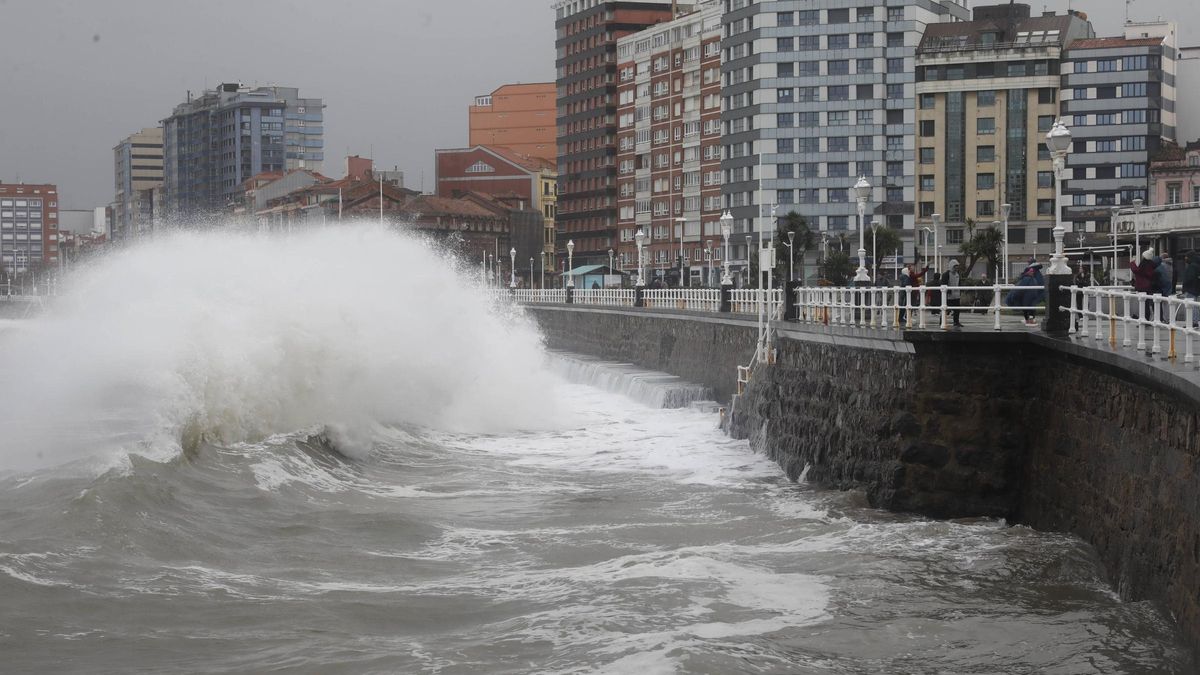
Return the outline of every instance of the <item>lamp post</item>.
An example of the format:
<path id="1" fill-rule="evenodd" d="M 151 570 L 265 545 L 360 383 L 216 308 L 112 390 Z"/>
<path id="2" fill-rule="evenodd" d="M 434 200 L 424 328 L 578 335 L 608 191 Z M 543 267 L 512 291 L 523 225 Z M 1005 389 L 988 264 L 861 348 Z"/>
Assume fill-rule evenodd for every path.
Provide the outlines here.
<path id="1" fill-rule="evenodd" d="M 531 290 L 533 286 L 534 272 L 534 258 L 530 256 L 529 263 L 530 267 L 529 284 Z"/>
<path id="2" fill-rule="evenodd" d="M 1010 269 L 1009 258 L 1009 219 L 1013 205 L 1006 203 L 1001 205 L 1001 210 L 1003 221 L 1003 230 L 1004 234 L 1003 241 L 1003 277 L 1006 284 L 1009 282 Z"/>
<path id="3" fill-rule="evenodd" d="M 872 236 L 872 281 L 876 281 L 879 279 L 878 274 L 878 261 L 877 236 L 877 232 L 880 225 L 879 220 L 872 220 L 871 224 Z"/>
<path id="4" fill-rule="evenodd" d="M 866 251 L 865 246 L 865 215 L 866 203 L 871 194 L 871 186 L 865 176 L 861 176 L 853 188 L 857 202 L 859 226 L 859 247 L 858 251 L 859 265 L 854 279 L 855 285 L 869 284 L 870 280 L 865 264 Z"/>
<path id="5" fill-rule="evenodd" d="M 516 249 L 514 247 L 510 249 L 510 288 L 515 289 L 517 285 L 516 281 L 515 268 Z"/>
<path id="6" fill-rule="evenodd" d="M 611 274 L 613 270 L 614 262 L 614 251 L 611 247 L 609 250 L 608 248 L 609 266 L 609 274 Z"/>
<path id="7" fill-rule="evenodd" d="M 575 284 L 573 278 L 573 251 L 575 247 L 573 239 L 568 241 L 567 245 L 568 257 L 568 270 L 567 287 L 573 289 Z"/>
<path id="8" fill-rule="evenodd" d="M 708 239 L 707 245 L 708 272 L 706 276 L 706 281 L 707 285 L 712 286 L 714 285 L 713 273 L 715 261 L 713 247 L 713 239 Z"/>
<path id="9" fill-rule="evenodd" d="M 539 255 L 540 271 L 540 287 L 543 291 L 545 288 L 545 262 L 547 257 L 547 253 L 544 249 Z"/>
<path id="10" fill-rule="evenodd" d="M 730 211 L 726 210 L 719 219 L 722 234 L 724 241 L 725 254 L 722 263 L 722 269 L 721 286 L 728 286 L 732 285 L 732 279 L 729 271 L 730 249 L 730 237 L 732 233 L 732 222 L 733 218 Z"/>
<path id="11" fill-rule="evenodd" d="M 1143 200 L 1139 198 L 1135 198 L 1133 201 L 1134 207 L 1134 213 L 1135 248 L 1134 251 L 1135 257 L 1141 253 L 1140 244 L 1140 213 L 1143 202 Z"/>
<path id="12" fill-rule="evenodd" d="M 646 236 L 643 230 L 639 228 L 635 235 L 636 244 L 638 256 L 638 277 L 635 285 L 640 288 L 645 287 L 644 253 L 643 249 Z"/>
<path id="13" fill-rule="evenodd" d="M 1118 248 L 1118 221 L 1120 210 L 1119 206 L 1113 206 L 1111 209 L 1110 232 L 1113 240 L 1113 255 L 1109 285 L 1115 285 L 1115 272 L 1117 268 Z"/>
<path id="14" fill-rule="evenodd" d="M 941 266 L 940 255 L 939 236 L 940 224 L 942 220 L 942 215 L 937 213 L 932 214 L 934 257 L 934 269 L 940 272 Z"/>
<path id="15" fill-rule="evenodd" d="M 789 283 L 794 282 L 794 245 L 795 231 L 789 230 L 787 234 L 788 236 L 788 240 L 786 244 L 789 250 L 789 277 L 788 279 Z"/>
<path id="16" fill-rule="evenodd" d="M 684 217 L 677 217 L 674 222 L 679 223 L 680 234 L 679 275 L 679 285 L 681 289 L 685 286 L 684 279 L 684 263 L 685 259 L 684 250 L 684 238 L 687 219 Z"/>
<path id="17" fill-rule="evenodd" d="M 487 257 L 489 262 L 489 285 L 494 286 L 497 278 L 496 273 L 496 262 L 494 254 L 489 253 Z"/>
<path id="18" fill-rule="evenodd" d="M 924 252 L 925 267 L 929 267 L 929 239 L 933 231 L 928 227 L 923 227 L 921 228 L 924 233 L 922 237 L 922 244 Z"/>
<path id="19" fill-rule="evenodd" d="M 1048 271 L 1049 275 L 1064 274 L 1070 274 L 1070 269 L 1066 262 L 1066 258 L 1063 252 L 1065 228 L 1062 222 L 1062 176 L 1065 165 L 1066 156 L 1070 150 L 1071 140 L 1071 134 L 1064 121 L 1060 118 L 1047 134 L 1046 138 L 1048 146 L 1052 153 L 1055 178 L 1055 217 L 1056 225 L 1053 231 L 1055 242 L 1055 251 Z"/>

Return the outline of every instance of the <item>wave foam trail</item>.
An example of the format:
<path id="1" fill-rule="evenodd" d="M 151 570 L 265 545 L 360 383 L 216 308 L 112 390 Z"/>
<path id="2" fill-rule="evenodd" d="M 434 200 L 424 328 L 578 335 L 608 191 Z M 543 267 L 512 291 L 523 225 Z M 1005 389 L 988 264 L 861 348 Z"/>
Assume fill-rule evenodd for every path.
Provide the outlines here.
<path id="1" fill-rule="evenodd" d="M 169 235 L 105 258 L 76 273 L 67 295 L 25 329 L 4 334 L 0 352 L 0 438 L 4 439 L 0 470 L 25 470 L 93 455 L 97 448 L 146 451 L 167 447 L 172 454 L 200 439 L 224 443 L 251 440 L 325 424 L 345 446 L 378 424 L 407 423 L 465 432 L 495 432 L 540 428 L 554 416 L 552 385 L 536 330 L 521 317 L 499 316 L 474 283 L 447 264 L 448 255 L 425 243 L 378 226 L 354 225 L 283 235 L 212 232 Z"/>
<path id="2" fill-rule="evenodd" d="M 552 368 L 569 382 L 588 385 L 607 391 L 620 394 L 655 408 L 667 409 L 684 408 L 703 401 L 711 401 L 715 395 L 709 387 L 688 382 L 676 376 L 661 372 L 649 371 L 630 364 L 611 363 L 577 355 L 555 352 L 549 359 Z"/>

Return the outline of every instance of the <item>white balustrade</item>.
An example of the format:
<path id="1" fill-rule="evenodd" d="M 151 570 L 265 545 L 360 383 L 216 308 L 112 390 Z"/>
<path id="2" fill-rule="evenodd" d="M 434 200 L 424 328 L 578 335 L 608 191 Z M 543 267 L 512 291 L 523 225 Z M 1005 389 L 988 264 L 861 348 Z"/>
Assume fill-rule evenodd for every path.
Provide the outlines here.
<path id="1" fill-rule="evenodd" d="M 1200 320 L 1200 302 L 1189 298 L 1136 292 L 1126 287 L 1084 287 L 1072 286 L 1066 289 L 1070 294 L 1069 305 L 1061 308 L 1071 314 L 1069 332 L 1076 341 L 1088 343 L 1098 347 L 1106 345 L 1110 350 L 1129 349 L 1174 361 L 1179 358 L 1181 343 L 1183 364 L 1195 363 L 1193 343 L 1200 335 L 1197 325 Z"/>

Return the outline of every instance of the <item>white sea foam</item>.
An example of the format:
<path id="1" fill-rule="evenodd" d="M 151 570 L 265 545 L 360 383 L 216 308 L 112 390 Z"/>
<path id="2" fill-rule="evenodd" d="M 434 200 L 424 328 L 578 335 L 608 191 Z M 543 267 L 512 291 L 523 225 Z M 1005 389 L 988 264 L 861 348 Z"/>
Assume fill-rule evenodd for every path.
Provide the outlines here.
<path id="1" fill-rule="evenodd" d="M 76 273 L 65 296 L 46 314 L 4 334 L 0 360 L 0 437 L 6 438 L 0 471 L 63 463 L 102 449 L 146 452 L 203 438 L 222 443 L 253 440 L 314 425 L 328 425 L 343 453 L 370 447 L 357 435 L 379 423 L 413 423 L 466 432 L 492 432 L 543 427 L 557 417 L 537 332 L 525 321 L 499 316 L 469 275 L 459 275 L 446 264 L 447 255 L 411 238 L 377 226 L 359 225 L 272 236 L 215 232 L 166 236 L 106 258 Z"/>

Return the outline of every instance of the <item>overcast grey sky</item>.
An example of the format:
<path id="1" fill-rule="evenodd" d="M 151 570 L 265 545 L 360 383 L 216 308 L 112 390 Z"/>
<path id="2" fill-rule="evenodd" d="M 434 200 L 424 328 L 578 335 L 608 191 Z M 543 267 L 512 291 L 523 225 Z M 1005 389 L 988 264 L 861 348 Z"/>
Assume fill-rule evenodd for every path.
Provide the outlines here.
<path id="1" fill-rule="evenodd" d="M 341 176 L 345 154 L 373 155 L 383 166 L 400 166 L 410 187 L 432 189 L 432 150 L 467 144 L 467 108 L 474 96 L 507 82 L 550 81 L 554 76 L 552 0 L 305 0 L 0 0 L 0 181 L 56 182 L 66 208 L 89 208 L 106 204 L 113 198 L 112 146 L 135 130 L 158 124 L 185 95 L 224 81 L 299 86 L 303 95 L 325 99 L 326 174 Z M 1133 0 L 1134 19 L 1173 18 L 1179 22 L 1183 45 L 1198 43 L 1196 26 L 1183 24 L 1190 14 L 1186 0 Z M 1072 7 L 1088 12 L 1100 35 L 1118 35 L 1125 11 L 1125 0 L 1072 0 Z M 1068 0 L 1032 1 L 1033 11 L 1066 9 Z"/>

